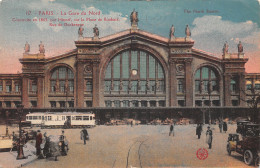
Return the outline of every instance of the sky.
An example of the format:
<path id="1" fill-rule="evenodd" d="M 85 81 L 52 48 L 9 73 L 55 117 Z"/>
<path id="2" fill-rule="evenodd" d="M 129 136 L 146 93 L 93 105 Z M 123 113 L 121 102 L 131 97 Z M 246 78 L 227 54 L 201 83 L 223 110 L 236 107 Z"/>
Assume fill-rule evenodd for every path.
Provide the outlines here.
<path id="1" fill-rule="evenodd" d="M 21 65 L 18 59 L 23 57 L 25 43 L 28 41 L 31 49 L 30 53 L 38 53 L 38 46 L 41 40 L 45 46 L 45 53 L 46 57 L 53 57 L 67 52 L 76 48 L 74 43 L 78 38 L 78 26 L 64 26 L 64 23 L 84 24 L 84 37 L 93 37 L 93 28 L 96 23 L 99 28 L 101 38 L 130 28 L 130 19 L 129 17 L 134 8 L 138 13 L 139 22 L 137 28 L 168 38 L 171 25 L 175 25 L 175 37 L 185 37 L 185 26 L 189 24 L 192 39 L 195 40 L 194 48 L 211 53 L 217 57 L 221 58 L 223 46 L 226 40 L 229 45 L 229 53 L 237 53 L 237 45 L 240 40 L 244 47 L 244 53 L 249 59 L 246 65 L 246 72 L 251 73 L 260 73 L 260 0 L 168 0 L 161 0 L 132 1 L 122 0 L 22 0 L 0 0 L 0 73 L 14 73 L 21 72 Z M 117 18 L 118 21 L 107 22 L 103 21 L 74 21 L 74 19 L 89 18 L 94 19 L 103 18 Z M 52 21 L 51 23 L 57 26 L 49 26 L 50 20 L 59 19 L 71 19 L 71 21 Z M 81 14 L 79 15 L 69 15 L 69 11 Z M 100 15 L 89 15 L 89 11 L 94 12 Z M 16 21 L 20 19 L 31 19 L 31 21 Z M 46 22 L 40 20 L 40 18 L 47 18 Z M 86 15 L 81 15 L 82 12 L 86 12 Z M 63 26 L 58 26 L 59 22 Z M 64 15 L 65 11 L 67 15 Z"/>

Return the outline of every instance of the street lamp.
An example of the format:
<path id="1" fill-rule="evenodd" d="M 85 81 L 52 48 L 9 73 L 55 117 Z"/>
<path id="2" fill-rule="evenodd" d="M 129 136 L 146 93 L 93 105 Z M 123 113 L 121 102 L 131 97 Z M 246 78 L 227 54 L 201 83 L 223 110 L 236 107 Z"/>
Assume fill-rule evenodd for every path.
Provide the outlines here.
<path id="1" fill-rule="evenodd" d="M 203 114 L 203 125 L 205 125 L 205 111 L 203 107 L 203 112 L 202 110 Z M 203 95 L 202 100 L 202 106 L 204 107 L 204 104 L 205 97 Z"/>
<path id="2" fill-rule="evenodd" d="M 17 152 L 18 150 L 18 154 L 16 159 L 18 160 L 22 159 L 26 159 L 25 158 L 23 150 L 22 137 L 21 123 L 23 112 L 23 107 L 25 107 L 21 104 L 18 104 L 17 107 L 18 114 L 19 120 L 19 136 L 18 147 Z"/>

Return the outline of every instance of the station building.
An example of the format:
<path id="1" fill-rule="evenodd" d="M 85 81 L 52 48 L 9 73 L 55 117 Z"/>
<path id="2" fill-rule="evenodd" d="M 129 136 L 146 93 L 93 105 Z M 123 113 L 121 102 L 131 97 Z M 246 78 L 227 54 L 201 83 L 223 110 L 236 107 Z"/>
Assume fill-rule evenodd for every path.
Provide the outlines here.
<path id="1" fill-rule="evenodd" d="M 172 35 L 168 38 L 153 34 L 137 28 L 137 26 L 132 26 L 130 29 L 101 38 L 96 34 L 92 37 L 83 37 L 82 32 L 75 44 L 76 48 L 67 53 L 53 57 L 46 58 L 44 48 L 40 49 L 40 53 L 33 54 L 27 49 L 20 59 L 22 66 L 22 72 L 17 74 L 0 74 L 0 108 L 2 111 L 15 109 L 18 104 L 23 104 L 25 109 L 34 110 L 36 111 L 42 109 L 48 110 L 55 109 L 83 109 L 106 112 L 114 111 L 115 113 L 103 115 L 110 117 L 116 115 L 117 110 L 122 112 L 126 111 L 130 114 L 121 114 L 128 117 L 132 112 L 145 111 L 161 111 L 167 113 L 170 111 L 180 111 L 184 110 L 205 108 L 220 109 L 232 109 L 247 108 L 250 97 L 253 94 L 250 89 L 254 88 L 260 92 L 260 73 L 245 73 L 245 65 L 248 59 L 242 51 L 235 53 L 229 53 L 223 50 L 223 55 L 218 58 L 204 51 L 193 48 L 194 42 L 188 34 L 186 37 L 176 37 Z"/>

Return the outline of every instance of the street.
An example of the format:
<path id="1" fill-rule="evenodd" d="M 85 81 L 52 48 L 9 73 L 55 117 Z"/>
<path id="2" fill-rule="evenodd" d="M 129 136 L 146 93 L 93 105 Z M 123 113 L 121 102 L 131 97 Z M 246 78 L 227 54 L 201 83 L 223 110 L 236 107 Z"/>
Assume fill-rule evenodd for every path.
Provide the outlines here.
<path id="1" fill-rule="evenodd" d="M 36 168 L 57 167 L 68 168 L 73 167 L 77 168 L 90 167 L 92 168 L 97 167 L 140 167 L 249 167 L 244 164 L 242 156 L 234 153 L 230 157 L 226 151 L 226 142 L 229 133 L 235 133 L 236 125 L 229 125 L 227 133 L 219 133 L 219 129 L 217 125 L 213 125 L 213 144 L 212 149 L 208 149 L 206 142 L 205 130 L 207 125 L 204 125 L 201 139 L 197 139 L 195 133 L 196 125 L 178 125 L 174 127 L 175 136 L 169 136 L 169 125 L 160 125 L 156 126 L 148 125 L 141 125 L 132 127 L 127 125 L 123 125 L 121 126 L 98 126 L 88 129 L 90 139 L 85 146 L 82 140 L 80 140 L 80 129 L 65 129 L 65 135 L 69 142 L 69 151 L 67 156 L 60 156 L 56 162 L 54 159 L 45 159 L 37 160 L 25 166 L 29 168 Z M 204 160 L 199 160 L 196 155 L 196 151 L 200 148 L 204 148 L 208 150 L 208 157 Z M 48 135 L 61 133 L 61 129 L 43 129 L 42 133 L 47 132 Z"/>

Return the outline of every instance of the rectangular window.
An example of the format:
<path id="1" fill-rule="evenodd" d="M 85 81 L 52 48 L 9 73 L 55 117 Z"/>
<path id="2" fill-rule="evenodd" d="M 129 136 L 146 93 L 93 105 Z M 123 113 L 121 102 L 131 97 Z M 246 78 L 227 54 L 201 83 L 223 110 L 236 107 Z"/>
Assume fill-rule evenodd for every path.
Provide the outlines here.
<path id="1" fill-rule="evenodd" d="M 204 87 L 204 91 L 207 93 L 209 90 L 209 86 L 208 88 L 209 82 L 210 81 L 203 81 Z"/>
<path id="2" fill-rule="evenodd" d="M 122 90 L 126 92 L 128 91 L 128 83 L 130 82 L 126 81 L 123 81 L 123 86 Z"/>
<path id="3" fill-rule="evenodd" d="M 74 91 L 74 81 L 69 81 L 69 91 L 72 92 Z"/>
<path id="4" fill-rule="evenodd" d="M 156 107 L 156 101 L 150 101 L 150 107 Z"/>
<path id="5" fill-rule="evenodd" d="M 4 91 L 3 90 L 3 86 L 4 85 L 0 84 L 0 92 Z"/>
<path id="6" fill-rule="evenodd" d="M 178 106 L 183 107 L 185 106 L 185 101 L 183 100 L 178 100 Z"/>
<path id="7" fill-rule="evenodd" d="M 39 118 L 37 116 L 33 116 L 33 120 L 37 120 Z"/>
<path id="8" fill-rule="evenodd" d="M 56 102 L 55 101 L 51 101 L 51 103 L 50 101 L 51 107 L 56 107 Z"/>
<path id="9" fill-rule="evenodd" d="M 129 78 L 129 61 L 128 52 L 124 52 L 122 55 L 122 78 Z"/>
<path id="10" fill-rule="evenodd" d="M 124 100 L 123 103 L 123 107 L 129 107 L 129 101 L 128 100 Z"/>
<path id="11" fill-rule="evenodd" d="M 137 100 L 133 100 L 132 103 L 132 107 L 138 107 L 138 101 Z"/>
<path id="12" fill-rule="evenodd" d="M 120 101 L 119 100 L 115 100 L 114 103 L 114 107 L 120 107 Z"/>
<path id="13" fill-rule="evenodd" d="M 183 81 L 185 80 L 181 79 L 178 79 L 178 91 L 179 93 L 183 93 L 184 92 L 183 87 Z"/>
<path id="14" fill-rule="evenodd" d="M 111 77 L 111 63 L 109 63 L 107 67 L 105 77 L 106 79 L 110 79 Z"/>
<path id="15" fill-rule="evenodd" d="M 82 116 L 76 116 L 76 120 L 82 120 Z"/>
<path id="16" fill-rule="evenodd" d="M 59 79 L 65 79 L 66 77 L 66 68 L 62 67 L 60 68 L 59 69 Z"/>
<path id="17" fill-rule="evenodd" d="M 160 64 L 158 62 L 158 78 L 164 78 L 164 75 L 163 70 Z"/>
<path id="18" fill-rule="evenodd" d="M 51 92 L 55 92 L 56 90 L 55 89 L 56 81 L 51 81 Z"/>
<path id="19" fill-rule="evenodd" d="M 60 86 L 60 91 L 62 92 L 66 92 L 65 89 L 65 81 L 61 81 L 59 82 Z"/>
<path id="20" fill-rule="evenodd" d="M 134 69 L 138 70 L 138 64 L 137 51 L 132 51 L 131 54 L 131 70 Z"/>
<path id="21" fill-rule="evenodd" d="M 74 77 L 73 73 L 69 68 L 68 71 L 68 78 L 70 79 L 74 79 Z"/>
<path id="22" fill-rule="evenodd" d="M 120 81 L 115 81 L 113 82 L 114 86 L 114 91 L 119 91 L 120 90 L 119 85 L 120 87 Z"/>
<path id="23" fill-rule="evenodd" d="M 86 106 L 88 107 L 92 107 L 92 101 L 86 101 Z"/>
<path id="24" fill-rule="evenodd" d="M 109 92 L 111 88 L 111 81 L 105 81 L 105 91 Z"/>
<path id="25" fill-rule="evenodd" d="M 211 81 L 213 91 L 218 91 L 217 81 L 213 80 L 215 81 Z"/>
<path id="26" fill-rule="evenodd" d="M 107 107 L 111 107 L 112 105 L 111 101 L 105 101 L 106 108 Z"/>
<path id="27" fill-rule="evenodd" d="M 63 108 L 65 108 L 65 102 L 63 101 L 58 102 L 60 103 L 60 107 Z"/>
<path id="28" fill-rule="evenodd" d="M 113 78 L 115 78 L 119 79 L 120 77 L 120 56 L 116 56 L 113 60 L 114 61 L 113 64 Z"/>
<path id="29" fill-rule="evenodd" d="M 29 120 L 32 120 L 32 116 L 29 116 Z"/>
<path id="30" fill-rule="evenodd" d="M 200 79 L 200 70 L 199 68 L 196 72 L 195 77 L 195 79 Z"/>
<path id="31" fill-rule="evenodd" d="M 209 69 L 205 67 L 203 67 L 202 70 L 202 79 L 208 79 L 209 77 L 209 71 L 208 73 Z"/>
<path id="32" fill-rule="evenodd" d="M 200 100 L 195 100 L 195 106 L 202 106 L 202 101 Z"/>
<path id="33" fill-rule="evenodd" d="M 200 92 L 200 81 L 195 81 L 195 90 L 196 92 Z"/>
<path id="34" fill-rule="evenodd" d="M 20 90 L 20 88 L 18 84 L 16 84 L 15 87 L 15 92 L 19 92 Z"/>
<path id="35" fill-rule="evenodd" d="M 89 116 L 83 116 L 83 120 L 89 120 Z"/>
<path id="36" fill-rule="evenodd" d="M 165 101 L 159 101 L 159 107 L 165 107 Z"/>
<path id="37" fill-rule="evenodd" d="M 12 88 L 11 90 L 11 85 L 6 85 L 6 92 L 11 92 Z"/>
<path id="38" fill-rule="evenodd" d="M 255 88 L 256 90 L 260 90 L 260 84 L 255 84 Z"/>
<path id="39" fill-rule="evenodd" d="M 31 91 L 36 92 L 37 90 L 37 83 L 34 83 L 33 81 Z"/>
<path id="40" fill-rule="evenodd" d="M 146 79 L 146 75 L 147 71 L 146 72 L 147 68 L 146 70 L 147 66 L 146 68 L 147 63 L 146 60 L 147 60 L 146 53 L 145 53 L 141 51 L 140 54 L 140 78 L 145 79 Z"/>
<path id="41" fill-rule="evenodd" d="M 49 121 L 52 120 L 52 116 L 48 116 L 48 119 Z"/>
<path id="42" fill-rule="evenodd" d="M 138 85 L 138 81 L 132 81 L 131 84 L 132 82 L 132 87 L 131 91 L 136 92 L 137 92 L 138 88 L 137 83 Z"/>
<path id="43" fill-rule="evenodd" d="M 147 107 L 147 101 L 141 101 L 141 107 Z"/>
<path id="44" fill-rule="evenodd" d="M 93 120 L 93 118 L 94 117 L 90 116 L 90 120 Z"/>
<path id="45" fill-rule="evenodd" d="M 86 91 L 92 93 L 93 90 L 92 81 L 87 81 L 86 86 Z"/>
<path id="46" fill-rule="evenodd" d="M 155 59 L 151 56 L 149 56 L 149 78 L 155 78 Z"/>

